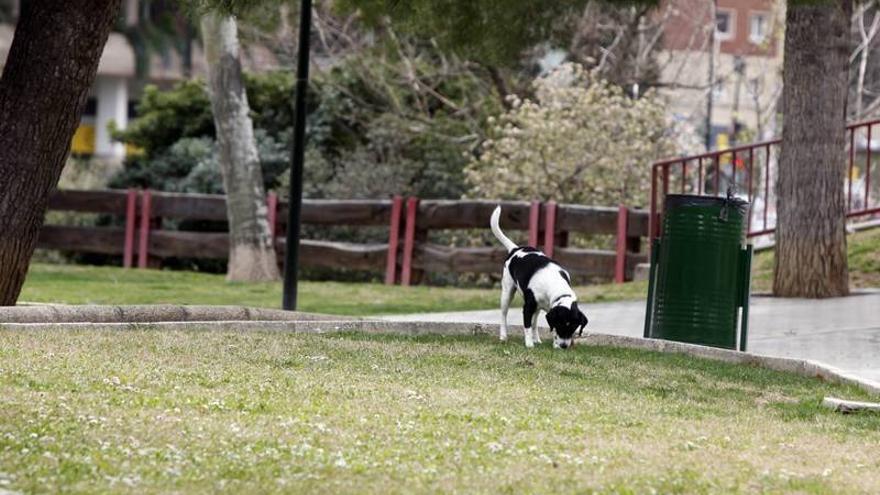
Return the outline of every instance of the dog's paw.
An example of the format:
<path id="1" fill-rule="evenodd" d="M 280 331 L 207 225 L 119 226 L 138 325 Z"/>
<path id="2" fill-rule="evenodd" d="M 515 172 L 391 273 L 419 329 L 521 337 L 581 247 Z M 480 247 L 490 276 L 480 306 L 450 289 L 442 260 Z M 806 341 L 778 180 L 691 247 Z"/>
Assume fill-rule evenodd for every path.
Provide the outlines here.
<path id="1" fill-rule="evenodd" d="M 506 342 L 508 340 L 508 336 L 505 334 L 499 336 L 499 340 L 502 342 Z"/>

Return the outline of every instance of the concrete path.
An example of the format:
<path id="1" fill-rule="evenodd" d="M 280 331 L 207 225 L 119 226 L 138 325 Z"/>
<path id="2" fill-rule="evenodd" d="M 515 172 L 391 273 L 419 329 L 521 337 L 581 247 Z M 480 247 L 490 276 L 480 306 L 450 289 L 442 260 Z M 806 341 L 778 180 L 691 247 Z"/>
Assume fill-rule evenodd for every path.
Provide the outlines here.
<path id="1" fill-rule="evenodd" d="M 773 356 L 816 360 L 842 369 L 871 380 L 880 381 L 880 292 L 875 291 L 842 298 L 820 300 L 786 299 L 752 296 L 749 332 L 747 348 L 750 352 Z M 581 306 L 591 321 L 586 331 L 638 337 L 643 335 L 645 301 L 591 304 Z M 383 318 L 390 321 L 437 321 L 471 323 L 500 323 L 499 310 L 481 311 L 390 316 Z M 509 324 L 522 324 L 520 308 L 510 308 Z M 547 326 L 543 316 L 540 325 Z"/>

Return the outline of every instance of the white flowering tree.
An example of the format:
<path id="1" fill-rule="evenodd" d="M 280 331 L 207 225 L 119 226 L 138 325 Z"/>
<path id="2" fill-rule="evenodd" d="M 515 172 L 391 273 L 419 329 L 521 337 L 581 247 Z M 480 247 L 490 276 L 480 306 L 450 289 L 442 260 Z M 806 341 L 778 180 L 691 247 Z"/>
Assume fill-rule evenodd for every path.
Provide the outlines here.
<path id="1" fill-rule="evenodd" d="M 651 161 L 674 154 L 676 147 L 662 101 L 651 91 L 638 99 L 628 98 L 620 88 L 595 78 L 578 64 L 565 64 L 547 76 L 535 81 L 534 99 L 513 99 L 511 109 L 493 122 L 492 137 L 484 143 L 480 157 L 468 166 L 467 175 L 473 195 L 492 198 L 541 199 L 586 204 L 610 205 L 644 205 L 648 197 Z"/>

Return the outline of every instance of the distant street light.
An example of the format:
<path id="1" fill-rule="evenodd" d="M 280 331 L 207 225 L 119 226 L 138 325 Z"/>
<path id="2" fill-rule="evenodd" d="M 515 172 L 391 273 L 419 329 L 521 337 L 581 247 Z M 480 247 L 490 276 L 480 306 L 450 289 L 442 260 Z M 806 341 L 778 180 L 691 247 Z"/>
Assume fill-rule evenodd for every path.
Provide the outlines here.
<path id="1" fill-rule="evenodd" d="M 735 86 L 733 106 L 731 130 L 731 137 L 730 141 L 731 145 L 735 145 L 737 142 L 737 138 L 741 130 L 742 126 L 739 113 L 740 91 L 746 70 L 746 62 L 742 55 L 736 55 L 734 59 L 734 71 L 737 76 Z"/>
<path id="2" fill-rule="evenodd" d="M 299 44 L 294 114 L 294 129 L 290 176 L 290 187 L 283 286 L 283 310 L 296 310 L 297 303 L 298 262 L 299 253 L 301 218 L 303 169 L 305 144 L 306 108 L 306 95 L 308 87 L 309 51 L 311 24 L 311 0 L 301 0 Z"/>
<path id="3" fill-rule="evenodd" d="M 705 126 L 705 136 L 704 142 L 707 153 L 712 147 L 712 123 L 713 101 L 715 86 L 715 50 L 717 23 L 717 0 L 711 1 L 711 9 L 710 13 L 711 27 L 709 34 L 709 40 L 708 87 L 706 107 Z"/>

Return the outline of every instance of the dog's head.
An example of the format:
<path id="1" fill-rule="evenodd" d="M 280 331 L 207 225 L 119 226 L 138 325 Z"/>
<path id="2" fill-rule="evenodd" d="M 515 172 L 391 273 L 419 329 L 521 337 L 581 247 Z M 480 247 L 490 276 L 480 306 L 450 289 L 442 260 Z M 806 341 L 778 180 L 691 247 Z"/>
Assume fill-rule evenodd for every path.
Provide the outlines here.
<path id="1" fill-rule="evenodd" d="M 581 335 L 585 327 L 588 323 L 588 318 L 578 309 L 577 302 L 573 302 L 569 308 L 562 305 L 555 306 L 547 313 L 546 318 L 552 332 L 554 332 L 554 348 L 567 348 L 572 345 L 575 332 Z"/>

